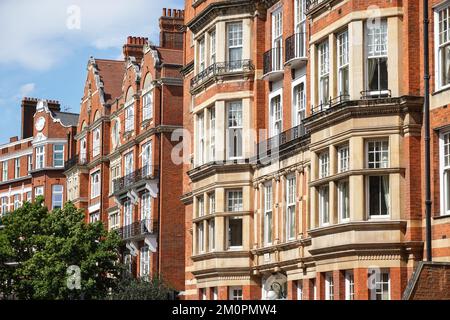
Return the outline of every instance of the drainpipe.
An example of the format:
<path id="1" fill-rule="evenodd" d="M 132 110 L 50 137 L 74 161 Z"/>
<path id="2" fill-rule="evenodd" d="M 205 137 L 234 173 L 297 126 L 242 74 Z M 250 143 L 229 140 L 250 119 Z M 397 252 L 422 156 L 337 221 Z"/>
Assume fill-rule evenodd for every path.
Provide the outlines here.
<path id="1" fill-rule="evenodd" d="M 431 207 L 432 203 L 431 198 L 431 188 L 430 165 L 430 104 L 429 100 L 430 96 L 430 86 L 429 82 L 430 78 L 429 71 L 429 45 L 428 40 L 429 28 L 428 5 L 428 0 L 423 0 L 423 26 L 424 64 L 424 117 L 424 126 L 425 134 L 424 138 L 425 146 L 425 175 L 426 195 L 425 204 L 426 226 L 426 243 L 427 261 L 432 261 L 432 241 L 431 218 Z"/>

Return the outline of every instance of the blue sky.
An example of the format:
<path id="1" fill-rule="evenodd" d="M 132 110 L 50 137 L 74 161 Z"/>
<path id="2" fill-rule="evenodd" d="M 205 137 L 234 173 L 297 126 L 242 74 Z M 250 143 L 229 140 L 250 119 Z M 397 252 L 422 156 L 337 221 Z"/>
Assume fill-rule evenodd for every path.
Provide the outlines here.
<path id="1" fill-rule="evenodd" d="M 117 59 L 121 57 L 123 45 L 128 35 L 148 37 L 152 42 L 157 44 L 159 32 L 158 19 L 162 12 L 162 7 L 183 9 L 183 0 L 133 0 L 121 1 L 99 0 L 0 0 L 0 7 L 0 67 L 0 144 L 8 142 L 11 136 L 20 135 L 20 102 L 23 96 L 60 100 L 63 109 L 72 112 L 78 112 L 85 79 L 87 62 L 90 56 L 108 59 Z"/>

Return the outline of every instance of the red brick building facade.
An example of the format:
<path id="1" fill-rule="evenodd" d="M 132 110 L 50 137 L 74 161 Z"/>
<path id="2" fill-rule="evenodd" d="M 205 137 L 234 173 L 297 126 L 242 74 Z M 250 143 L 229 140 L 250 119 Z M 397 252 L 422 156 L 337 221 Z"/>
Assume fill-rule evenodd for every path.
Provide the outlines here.
<path id="1" fill-rule="evenodd" d="M 24 201 L 32 201 L 38 196 L 44 196 L 46 205 L 51 209 L 61 208 L 67 200 L 66 193 L 66 179 L 63 173 L 65 161 L 72 157 L 74 150 L 71 142 L 77 130 L 78 114 L 62 112 L 58 101 L 46 100 L 40 100 L 33 98 L 23 98 L 21 107 L 22 121 L 21 130 L 22 138 L 12 137 L 8 143 L 0 145 L 1 180 L 0 185 L 0 214 L 5 214 L 21 206 Z"/>

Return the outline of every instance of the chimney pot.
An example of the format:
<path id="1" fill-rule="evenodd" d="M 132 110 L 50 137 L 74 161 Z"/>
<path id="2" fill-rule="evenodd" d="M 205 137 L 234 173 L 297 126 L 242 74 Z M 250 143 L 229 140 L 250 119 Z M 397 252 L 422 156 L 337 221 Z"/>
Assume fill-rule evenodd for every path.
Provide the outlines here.
<path id="1" fill-rule="evenodd" d="M 10 137 L 10 142 L 12 143 L 13 142 L 17 142 L 18 140 L 18 136 L 13 136 L 15 137 Z"/>
<path id="2" fill-rule="evenodd" d="M 163 16 L 165 17 L 167 14 L 167 8 L 163 8 Z"/>

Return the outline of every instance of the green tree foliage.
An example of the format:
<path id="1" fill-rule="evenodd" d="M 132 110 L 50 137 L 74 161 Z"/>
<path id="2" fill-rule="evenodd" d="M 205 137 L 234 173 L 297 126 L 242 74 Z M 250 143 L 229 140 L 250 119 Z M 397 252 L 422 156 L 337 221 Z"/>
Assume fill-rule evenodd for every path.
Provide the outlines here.
<path id="1" fill-rule="evenodd" d="M 114 300 L 166 300 L 173 299 L 174 292 L 161 278 L 157 277 L 150 278 L 144 279 L 136 279 L 129 276 L 125 276 L 119 283 L 117 289 L 111 294 L 110 298 Z"/>
<path id="2" fill-rule="evenodd" d="M 20 208 L 2 218 L 0 233 L 0 293 L 5 297 L 11 294 L 20 299 L 102 299 L 107 297 L 110 290 L 115 291 L 123 266 L 119 264 L 119 248 L 121 240 L 115 232 L 108 233 L 101 222 L 89 224 L 84 223 L 84 214 L 70 203 L 66 204 L 63 209 L 58 209 L 51 212 L 43 205 L 43 198 L 38 198 L 34 204 L 26 203 Z M 76 272 L 67 273 L 70 266 L 78 267 L 80 278 L 79 287 L 77 283 Z"/>

